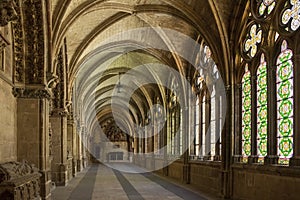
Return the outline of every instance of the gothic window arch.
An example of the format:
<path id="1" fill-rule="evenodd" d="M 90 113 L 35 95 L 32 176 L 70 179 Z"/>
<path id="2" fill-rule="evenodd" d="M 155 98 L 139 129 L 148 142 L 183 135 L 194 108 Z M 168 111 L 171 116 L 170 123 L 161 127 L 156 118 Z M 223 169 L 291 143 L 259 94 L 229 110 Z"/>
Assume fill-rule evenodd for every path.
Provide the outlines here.
<path id="1" fill-rule="evenodd" d="M 294 138 L 294 76 L 293 51 L 288 44 L 288 36 L 279 29 L 282 28 L 289 32 L 296 31 L 300 25 L 300 0 L 287 0 L 283 9 L 274 9 L 277 5 L 277 1 L 256 1 L 252 0 L 252 4 L 251 13 L 248 18 L 249 23 L 247 27 L 244 31 L 244 38 L 241 47 L 241 65 L 245 66 L 242 78 L 240 82 L 241 86 L 240 96 L 241 100 L 240 112 L 241 112 L 240 120 L 241 132 L 239 137 L 237 147 L 238 151 L 241 156 L 241 162 L 248 163 L 259 163 L 264 164 L 268 158 L 268 163 L 276 163 L 280 165 L 289 165 L 295 149 Z M 280 25 L 276 21 L 272 21 L 272 17 L 279 17 Z"/>
<path id="2" fill-rule="evenodd" d="M 216 65 L 213 60 L 210 48 L 206 45 L 202 45 L 200 52 L 200 56 L 199 66 L 196 72 L 194 80 L 194 87 L 196 94 L 196 98 L 194 106 L 194 140 L 192 153 L 197 159 L 204 160 L 219 160 L 221 152 L 221 126 L 222 122 L 221 115 L 221 106 L 222 102 L 220 94 L 216 90 L 215 86 L 215 82 L 219 80 L 220 76 Z"/>
<path id="3" fill-rule="evenodd" d="M 182 117 L 182 109 L 179 103 L 178 102 L 178 83 L 175 79 L 171 81 L 171 86 L 172 90 L 169 95 L 169 103 L 168 107 L 169 112 L 168 114 L 169 120 L 167 136 L 168 155 L 171 156 L 179 156 L 182 154 L 183 150 L 183 132 L 182 128 L 183 124 Z"/>
<path id="4" fill-rule="evenodd" d="M 263 161 L 264 163 L 264 157 L 267 156 L 267 147 L 268 133 L 267 135 L 268 127 L 268 96 L 267 75 L 267 62 L 265 61 L 265 57 L 262 53 L 259 66 L 256 73 L 257 79 L 256 85 L 257 101 L 257 137 L 256 135 L 257 145 L 256 143 L 257 148 L 258 162 L 262 163 Z"/>
<path id="5" fill-rule="evenodd" d="M 293 62 L 292 60 L 293 54 L 292 50 L 288 48 L 287 41 L 283 40 L 281 44 L 281 51 L 277 58 L 276 67 L 276 79 L 277 101 L 277 125 L 278 129 L 277 134 L 277 151 L 279 158 L 279 164 L 289 164 L 289 160 L 293 154 L 293 130 L 294 124 L 293 126 L 294 104 L 294 95 L 293 91 L 294 83 Z"/>

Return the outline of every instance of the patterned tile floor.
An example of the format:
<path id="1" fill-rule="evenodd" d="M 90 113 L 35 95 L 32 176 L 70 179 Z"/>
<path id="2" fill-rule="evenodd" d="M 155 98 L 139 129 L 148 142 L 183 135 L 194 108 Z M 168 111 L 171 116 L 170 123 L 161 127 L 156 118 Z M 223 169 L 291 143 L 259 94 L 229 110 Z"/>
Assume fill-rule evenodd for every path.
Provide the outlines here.
<path id="1" fill-rule="evenodd" d="M 52 192 L 52 199 L 57 200 L 88 200 L 92 199 L 115 200 L 127 200 L 125 199 L 134 200 L 158 200 L 171 199 L 175 200 L 180 199 L 197 200 L 216 199 L 209 196 L 202 194 L 188 186 L 164 178 L 152 173 L 143 171 L 142 169 L 132 165 L 124 163 L 113 163 L 110 167 L 100 164 L 95 164 L 81 172 L 74 178 L 70 181 L 66 187 L 56 187 Z M 121 169 L 120 171 L 115 169 Z"/>

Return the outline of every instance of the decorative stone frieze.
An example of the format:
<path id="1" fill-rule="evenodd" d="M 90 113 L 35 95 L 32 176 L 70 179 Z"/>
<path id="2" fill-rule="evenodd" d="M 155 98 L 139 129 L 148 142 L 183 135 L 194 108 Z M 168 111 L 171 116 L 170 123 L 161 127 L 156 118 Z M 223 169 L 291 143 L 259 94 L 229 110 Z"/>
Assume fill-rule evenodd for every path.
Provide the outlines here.
<path id="1" fill-rule="evenodd" d="M 15 87 L 14 89 L 13 87 L 13 95 L 17 98 L 33 98 L 44 99 L 42 98 L 50 99 L 51 97 L 51 92 L 49 90 L 41 88 L 19 88 Z"/>
<path id="2" fill-rule="evenodd" d="M 61 49 L 57 57 L 57 75 L 59 79 L 58 84 L 53 89 L 53 96 L 54 94 L 53 105 L 54 109 L 59 108 L 63 108 L 65 107 L 64 102 L 64 96 L 65 98 L 64 89 L 65 82 L 64 75 L 64 68 L 63 53 L 62 49 Z"/>
<path id="3" fill-rule="evenodd" d="M 8 162 L 0 165 L 0 199 L 40 199 L 40 184 L 39 179 L 41 175 L 38 171 L 38 169 L 30 165 L 25 161 L 21 162 L 23 163 L 17 162 Z"/>
<path id="4" fill-rule="evenodd" d="M 13 23 L 12 24 L 13 35 L 14 53 L 14 63 L 15 69 L 14 74 L 15 82 L 24 83 L 25 79 L 25 75 L 24 54 L 24 45 L 23 30 L 23 26 L 21 17 L 17 17 L 19 18 Z M 16 8 L 16 12 L 18 16 L 21 16 L 21 12 L 20 8 L 19 1 L 15 1 Z"/>
<path id="5" fill-rule="evenodd" d="M 16 5 L 14 1 L 12 0 L 1 0 L 0 3 L 0 26 L 6 26 L 9 22 L 14 21 L 18 18 L 18 17 L 17 13 L 15 9 Z"/>

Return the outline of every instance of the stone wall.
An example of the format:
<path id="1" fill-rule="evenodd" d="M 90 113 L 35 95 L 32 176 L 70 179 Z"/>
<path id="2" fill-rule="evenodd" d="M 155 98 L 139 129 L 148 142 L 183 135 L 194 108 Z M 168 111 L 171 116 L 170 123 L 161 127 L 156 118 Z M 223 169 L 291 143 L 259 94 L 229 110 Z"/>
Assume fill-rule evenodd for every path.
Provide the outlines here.
<path id="1" fill-rule="evenodd" d="M 190 183 L 196 186 L 201 190 L 206 192 L 213 193 L 218 196 L 221 196 L 222 187 L 221 183 L 222 183 L 221 163 L 209 162 L 191 162 L 190 173 Z"/>
<path id="2" fill-rule="evenodd" d="M 0 113 L 1 111 L 0 118 L 0 164 L 9 161 L 17 161 L 17 136 L 16 121 L 17 103 L 12 93 L 12 55 L 11 34 L 11 30 L 9 25 L 4 27 L 0 27 L 0 62 Z"/>
<path id="3" fill-rule="evenodd" d="M 235 165 L 232 170 L 232 185 L 233 199 L 255 199 L 268 200 L 266 199 L 279 200 L 285 199 L 292 200 L 298 200 L 300 193 L 300 170 L 295 168 L 289 168 L 282 166 L 258 166 L 260 165 L 248 166 L 244 165 Z"/>
<path id="4" fill-rule="evenodd" d="M 183 179 L 183 163 L 180 161 L 176 161 L 174 162 L 168 166 L 168 176 L 177 180 L 182 181 Z"/>
<path id="5" fill-rule="evenodd" d="M 0 77 L 0 112 L 1 110 L 0 119 L 0 163 L 11 161 L 16 161 L 17 159 L 17 142 L 16 121 L 16 115 L 17 107 L 16 100 L 12 94 L 12 89 L 11 85 L 2 79 Z"/>

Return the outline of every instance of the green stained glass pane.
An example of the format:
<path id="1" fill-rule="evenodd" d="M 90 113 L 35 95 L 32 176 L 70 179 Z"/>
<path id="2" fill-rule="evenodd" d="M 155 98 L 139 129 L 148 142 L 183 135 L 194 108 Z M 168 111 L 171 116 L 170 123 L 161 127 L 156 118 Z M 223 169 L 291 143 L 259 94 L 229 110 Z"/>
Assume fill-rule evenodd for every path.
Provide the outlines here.
<path id="1" fill-rule="evenodd" d="M 293 90 L 291 81 L 285 81 L 281 83 L 279 87 L 278 94 L 279 95 L 281 99 L 285 99 L 290 97 L 292 93 L 292 89 Z"/>
<path id="2" fill-rule="evenodd" d="M 289 159 L 293 154 L 293 111 L 294 107 L 293 92 L 293 64 L 292 60 L 293 52 L 287 48 L 287 42 L 283 41 L 281 49 L 282 51 L 277 59 L 277 119 L 278 117 L 277 123 L 278 127 L 277 140 L 278 145 L 277 150 L 279 157 L 279 164 L 289 164 Z M 286 10 L 284 14 L 286 16 Z"/>
<path id="3" fill-rule="evenodd" d="M 260 122 L 258 129 L 258 139 L 266 139 L 267 137 L 267 123 L 265 122 L 261 123 Z"/>
<path id="4" fill-rule="evenodd" d="M 251 84 L 250 73 L 248 70 L 244 75 L 242 82 L 242 130 L 242 150 L 243 162 L 246 162 L 249 155 L 251 155 Z"/>
<path id="5" fill-rule="evenodd" d="M 258 78 L 258 84 L 259 88 L 263 88 L 267 86 L 267 81 L 266 72 L 265 72 L 261 74 L 260 75 Z"/>
<path id="6" fill-rule="evenodd" d="M 286 118 L 291 117 L 293 109 L 293 102 L 292 104 L 291 100 L 287 99 L 287 100 L 282 101 L 279 106 L 279 113 L 282 118 Z"/>
<path id="7" fill-rule="evenodd" d="M 259 157 L 259 162 L 262 163 L 264 162 L 264 158 L 267 154 L 267 139 L 268 119 L 267 94 L 268 93 L 267 84 L 267 64 L 265 61 L 264 53 L 263 55 L 262 53 L 260 66 L 258 67 L 257 74 L 257 153 Z"/>
<path id="8" fill-rule="evenodd" d="M 244 124 L 249 124 L 251 121 L 251 112 L 250 111 L 246 111 L 244 114 L 243 120 L 244 122 Z"/>
<path id="9" fill-rule="evenodd" d="M 288 118 L 284 119 L 278 120 L 279 126 L 278 131 L 279 129 L 279 136 L 277 137 L 287 137 L 292 135 L 293 122 L 292 121 L 290 118 Z"/>
<path id="10" fill-rule="evenodd" d="M 248 140 L 247 140 L 243 142 L 243 149 L 244 155 L 249 156 L 251 155 L 251 142 Z"/>
<path id="11" fill-rule="evenodd" d="M 258 92 L 258 106 L 266 105 L 267 103 L 267 89 L 264 89 Z"/>
<path id="12" fill-rule="evenodd" d="M 267 139 L 261 139 L 260 141 L 259 139 L 258 146 L 258 152 L 259 156 L 266 156 L 267 154 Z"/>
<path id="13" fill-rule="evenodd" d="M 262 106 L 261 108 L 260 106 L 258 113 L 258 117 L 259 121 L 266 121 L 267 119 L 267 106 Z"/>
<path id="14" fill-rule="evenodd" d="M 288 79 L 291 78 L 293 72 L 292 69 L 293 64 L 292 63 L 290 59 L 289 61 L 287 61 L 281 64 L 278 71 L 278 81 L 283 81 Z"/>
<path id="15" fill-rule="evenodd" d="M 279 141 L 279 156 L 282 157 L 291 157 L 293 152 L 293 142 L 292 137 L 283 137 L 285 138 L 280 138 Z"/>
<path id="16" fill-rule="evenodd" d="M 251 106 L 251 97 L 250 96 L 246 96 L 244 99 L 243 103 L 245 111 L 246 110 L 250 110 Z"/>
<path id="17" fill-rule="evenodd" d="M 244 127 L 243 136 L 243 140 L 250 140 L 251 138 L 251 127 L 247 126 Z"/>

